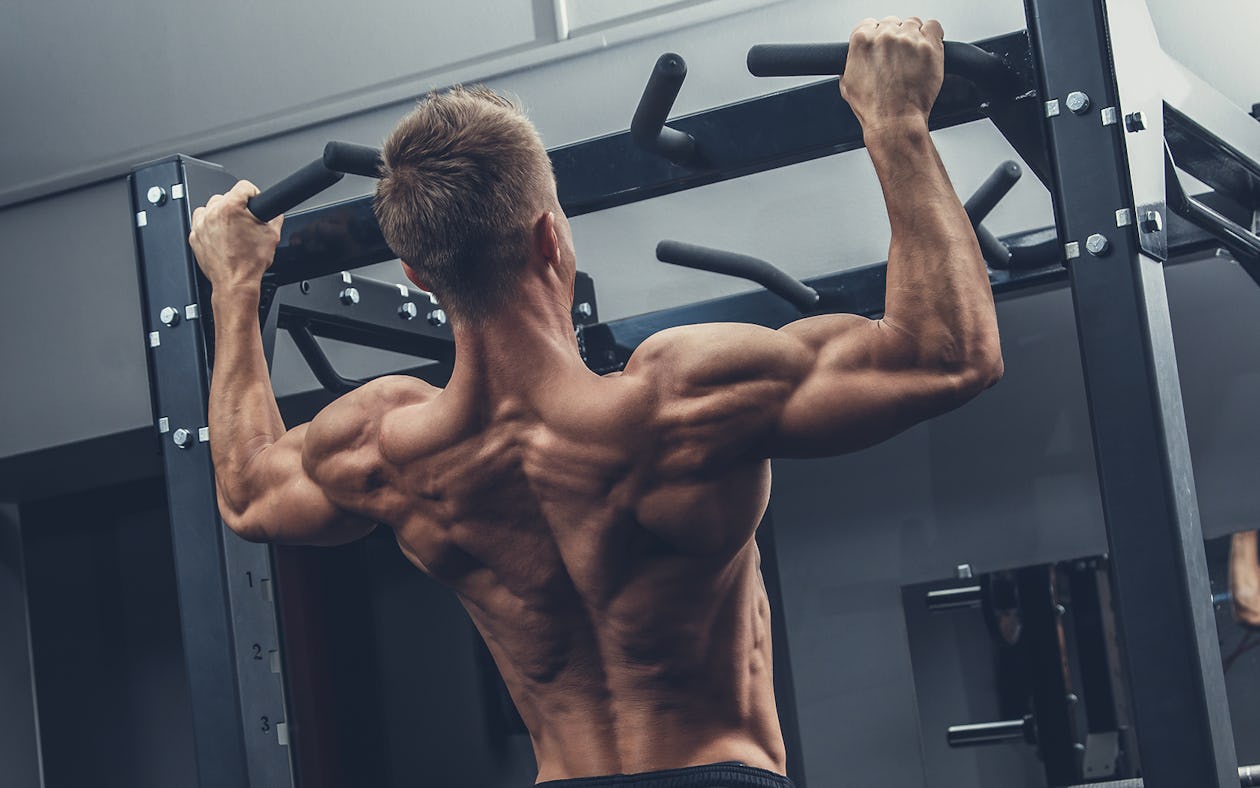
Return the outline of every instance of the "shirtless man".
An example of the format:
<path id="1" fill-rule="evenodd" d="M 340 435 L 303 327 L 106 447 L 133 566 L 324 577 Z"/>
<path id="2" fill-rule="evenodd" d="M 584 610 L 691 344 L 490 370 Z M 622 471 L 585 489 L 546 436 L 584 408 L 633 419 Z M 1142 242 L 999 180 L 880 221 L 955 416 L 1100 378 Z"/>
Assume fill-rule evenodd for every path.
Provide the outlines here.
<path id="1" fill-rule="evenodd" d="M 831 456 L 866 447 L 969 400 L 1001 377 L 1002 365 L 992 296 L 975 236 L 929 138 L 927 116 L 942 81 L 941 25 L 891 17 L 858 25 L 840 91 L 857 114 L 883 189 L 892 228 L 884 319 L 837 314 L 805 318 L 778 330 L 740 324 L 690 326 L 663 331 L 641 344 L 621 374 L 599 377 L 583 366 L 570 315 L 576 264 L 569 223 L 560 209 L 548 158 L 534 128 L 514 105 L 480 88 L 430 96 L 396 128 L 387 143 L 375 208 L 385 237 L 415 284 L 434 292 L 450 316 L 458 353 L 445 390 L 407 377 L 382 377 L 341 398 L 307 424 L 285 430 L 269 382 L 257 319 L 260 280 L 278 243 L 280 220 L 259 224 L 243 207 L 257 189 L 244 181 L 195 212 L 190 242 L 213 287 L 216 351 L 209 416 L 221 514 L 230 528 L 248 540 L 331 545 L 355 540 L 383 524 L 413 564 L 456 592 L 488 644 L 530 734 L 541 782 L 569 779 L 568 788 L 608 783 L 586 778 L 630 773 L 618 786 L 789 786 L 772 685 L 769 609 L 753 535 L 768 503 L 771 458 Z"/>

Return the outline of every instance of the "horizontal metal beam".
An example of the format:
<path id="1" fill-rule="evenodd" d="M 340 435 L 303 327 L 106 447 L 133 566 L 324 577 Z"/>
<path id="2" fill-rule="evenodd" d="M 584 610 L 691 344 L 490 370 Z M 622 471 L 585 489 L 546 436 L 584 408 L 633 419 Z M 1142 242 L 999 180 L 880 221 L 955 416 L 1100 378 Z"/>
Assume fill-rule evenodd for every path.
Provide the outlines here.
<path id="1" fill-rule="evenodd" d="M 572 217 L 864 147 L 861 126 L 846 103 L 839 97 L 834 78 L 673 119 L 668 126 L 694 136 L 700 161 L 696 167 L 682 167 L 637 146 L 629 130 L 549 150 L 562 207 Z M 372 210 L 372 195 L 365 196 L 286 216 L 281 242 L 268 277 L 281 285 L 395 259 L 381 234 Z M 933 129 L 950 127 L 990 116 L 1037 175 L 1044 177 L 1045 155 L 1039 124 L 1039 107 L 1026 33 L 1021 31 L 975 43 L 1006 60 L 1015 74 L 1016 98 L 988 101 L 968 81 L 947 77 L 929 120 Z"/>

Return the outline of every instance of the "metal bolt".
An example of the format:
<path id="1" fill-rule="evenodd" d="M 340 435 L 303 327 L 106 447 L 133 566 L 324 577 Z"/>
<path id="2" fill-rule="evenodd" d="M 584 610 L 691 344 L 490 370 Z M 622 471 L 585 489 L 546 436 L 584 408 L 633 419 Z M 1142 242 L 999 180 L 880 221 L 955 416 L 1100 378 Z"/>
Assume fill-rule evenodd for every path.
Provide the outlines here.
<path id="1" fill-rule="evenodd" d="M 1158 211 L 1146 211 L 1140 224 L 1141 230 L 1146 233 L 1153 233 L 1162 231 L 1162 217 Z"/>
<path id="2" fill-rule="evenodd" d="M 1073 91 L 1067 95 L 1065 102 L 1068 109 L 1075 114 L 1080 115 L 1085 113 L 1091 108 L 1091 101 L 1088 95 L 1081 91 Z"/>
<path id="3" fill-rule="evenodd" d="M 306 280 L 302 280 L 299 285 L 299 289 L 302 294 L 309 294 L 311 287 L 310 282 Z"/>
<path id="4" fill-rule="evenodd" d="M 1054 611 L 1056 615 L 1061 617 L 1066 614 L 1066 608 L 1061 604 L 1055 604 Z"/>
<path id="5" fill-rule="evenodd" d="M 1102 256 L 1107 254 L 1110 249 L 1110 244 L 1107 238 L 1101 234 L 1096 233 L 1089 236 L 1086 241 L 1086 247 L 1088 252 L 1095 256 Z"/>
<path id="6" fill-rule="evenodd" d="M 428 313 L 427 320 L 432 326 L 438 327 L 446 325 L 447 321 L 447 316 L 443 309 L 436 309 Z"/>
<path id="7" fill-rule="evenodd" d="M 1144 113 L 1140 111 L 1126 114 L 1124 120 L 1126 129 L 1130 132 L 1138 132 L 1146 129 L 1146 121 Z"/>
<path id="8" fill-rule="evenodd" d="M 188 448 L 193 443 L 193 436 L 190 430 L 183 428 L 177 428 L 172 434 L 172 438 L 175 445 L 182 449 Z"/>
<path id="9" fill-rule="evenodd" d="M 167 194 L 165 190 L 158 186 L 153 186 L 147 190 L 146 197 L 151 204 L 157 206 L 164 204 L 167 198 Z"/>
<path id="10" fill-rule="evenodd" d="M 1079 702 L 1079 698 L 1076 694 L 1072 693 L 1067 693 L 1066 700 L 1069 705 L 1074 705 Z"/>
<path id="11" fill-rule="evenodd" d="M 956 568 L 956 577 L 959 579 L 973 579 L 973 571 L 970 564 L 965 563 L 963 564 L 959 564 Z"/>
<path id="12" fill-rule="evenodd" d="M 398 314 L 401 319 L 406 320 L 411 320 L 417 317 L 419 311 L 413 302 L 407 302 L 398 307 Z"/>
<path id="13" fill-rule="evenodd" d="M 577 304 L 574 310 L 577 315 L 588 318 L 593 315 L 593 306 L 588 302 L 582 302 Z"/>
<path id="14" fill-rule="evenodd" d="M 171 327 L 177 324 L 180 320 L 180 311 L 173 307 L 167 306 L 160 311 L 159 318 L 164 325 Z"/>
<path id="15" fill-rule="evenodd" d="M 341 290 L 339 294 L 339 298 L 342 304 L 349 306 L 355 305 L 360 302 L 360 295 L 358 289 L 350 286 Z"/>

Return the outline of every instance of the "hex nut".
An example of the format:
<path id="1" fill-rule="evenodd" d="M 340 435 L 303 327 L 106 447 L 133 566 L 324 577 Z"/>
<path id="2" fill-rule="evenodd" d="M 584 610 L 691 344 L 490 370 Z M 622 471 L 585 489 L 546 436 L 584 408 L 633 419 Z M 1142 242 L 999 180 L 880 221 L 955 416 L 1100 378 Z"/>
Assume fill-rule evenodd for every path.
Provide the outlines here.
<path id="1" fill-rule="evenodd" d="M 1091 101 L 1088 95 L 1081 91 L 1073 91 L 1067 95 L 1065 102 L 1068 109 L 1075 114 L 1080 115 L 1088 112 L 1091 106 Z"/>
<path id="2" fill-rule="evenodd" d="M 161 186 L 153 186 L 147 190 L 146 197 L 150 204 L 157 206 L 164 204 L 167 198 L 167 193 Z"/>
<path id="3" fill-rule="evenodd" d="M 347 306 L 357 305 L 360 301 L 360 294 L 356 287 L 346 287 L 340 291 L 339 296 L 341 303 Z"/>
<path id="4" fill-rule="evenodd" d="M 183 450 L 192 445 L 192 435 L 191 431 L 185 428 L 177 428 L 172 434 L 172 439 L 175 445 Z"/>
<path id="5" fill-rule="evenodd" d="M 401 319 L 406 320 L 411 320 L 417 317 L 418 313 L 418 309 L 414 303 L 409 301 L 401 305 L 398 309 L 398 314 Z"/>
<path id="6" fill-rule="evenodd" d="M 428 313 L 427 320 L 432 326 L 438 327 L 446 325 L 447 321 L 447 316 L 443 309 L 435 309 Z"/>
<path id="7" fill-rule="evenodd" d="M 167 306 L 162 309 L 159 314 L 159 318 L 165 326 L 172 327 L 180 322 L 180 314 L 178 310 L 171 306 Z"/>
<path id="8" fill-rule="evenodd" d="M 1086 241 L 1086 248 L 1089 253 L 1095 256 L 1102 256 L 1108 253 L 1110 249 L 1110 244 L 1108 239 L 1102 234 L 1095 233 L 1089 236 Z"/>

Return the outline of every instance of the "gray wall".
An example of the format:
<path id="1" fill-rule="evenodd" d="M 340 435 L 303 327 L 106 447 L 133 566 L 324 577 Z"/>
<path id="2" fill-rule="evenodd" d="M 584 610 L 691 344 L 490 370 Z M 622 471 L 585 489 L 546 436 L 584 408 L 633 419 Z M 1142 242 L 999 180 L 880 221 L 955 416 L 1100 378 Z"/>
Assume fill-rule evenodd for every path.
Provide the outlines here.
<path id="1" fill-rule="evenodd" d="M 667 17 L 639 19 L 555 43 L 547 3 L 459 4 L 370 3 L 378 25 L 348 19 L 332 0 L 266 9 L 258 30 L 247 27 L 235 6 L 119 0 L 106 13 L 60 2 L 19 1 L 0 8 L 0 95 L 6 107 L 2 189 L 67 182 L 116 169 L 129 150 L 173 142 L 260 184 L 271 183 L 311 158 L 328 138 L 377 144 L 425 86 L 480 79 L 521 95 L 551 147 L 625 128 L 652 62 L 663 50 L 679 51 L 691 64 L 677 112 L 699 110 L 793 84 L 753 80 L 742 68 L 743 52 L 756 41 L 842 38 L 862 15 L 911 12 L 941 17 L 951 38 L 971 40 L 1024 27 L 1019 2 L 922 0 L 914 8 L 829 0 L 789 0 L 700 23 L 703 13 L 754 6 L 732 0 L 685 4 Z M 832 461 L 779 463 L 773 507 L 784 574 L 783 592 L 811 784 L 922 784 L 899 586 L 946 575 L 961 561 L 981 570 L 1102 551 L 1104 542 L 1069 297 L 1060 291 L 1008 302 L 1000 310 L 1008 373 L 1002 385 L 962 410 L 861 454 Z M 151 423 L 127 200 L 121 180 L 115 179 L 0 209 L 0 370 L 0 458 Z M 887 226 L 868 158 L 854 153 L 579 218 L 574 223 L 581 266 L 595 277 L 603 316 L 614 318 L 740 290 L 741 284 L 655 264 L 651 248 L 665 236 L 760 254 L 803 276 L 871 262 L 886 255 Z M 1260 291 L 1229 262 L 1211 260 L 1169 271 L 1169 281 L 1205 528 L 1213 533 L 1254 524 L 1260 503 L 1254 472 L 1260 425 L 1252 406 L 1260 392 L 1256 336 Z M 1260 97 L 1249 54 L 1260 12 L 1251 0 L 1220 0 L 1210 14 L 1177 0 L 1150 0 L 1166 48 L 1242 106 Z M 985 123 L 935 135 L 959 191 L 970 191 L 1010 149 Z M 1027 177 L 988 222 L 999 234 L 1050 223 L 1048 198 L 1034 179 Z M 277 390 L 286 394 L 315 386 L 289 344 L 280 345 L 274 375 Z M 371 184 L 350 177 L 321 200 L 363 194 Z M 347 375 L 381 364 L 340 355 Z M 409 46 L 389 24 L 416 34 Z M 393 265 L 375 274 L 397 278 Z"/>

